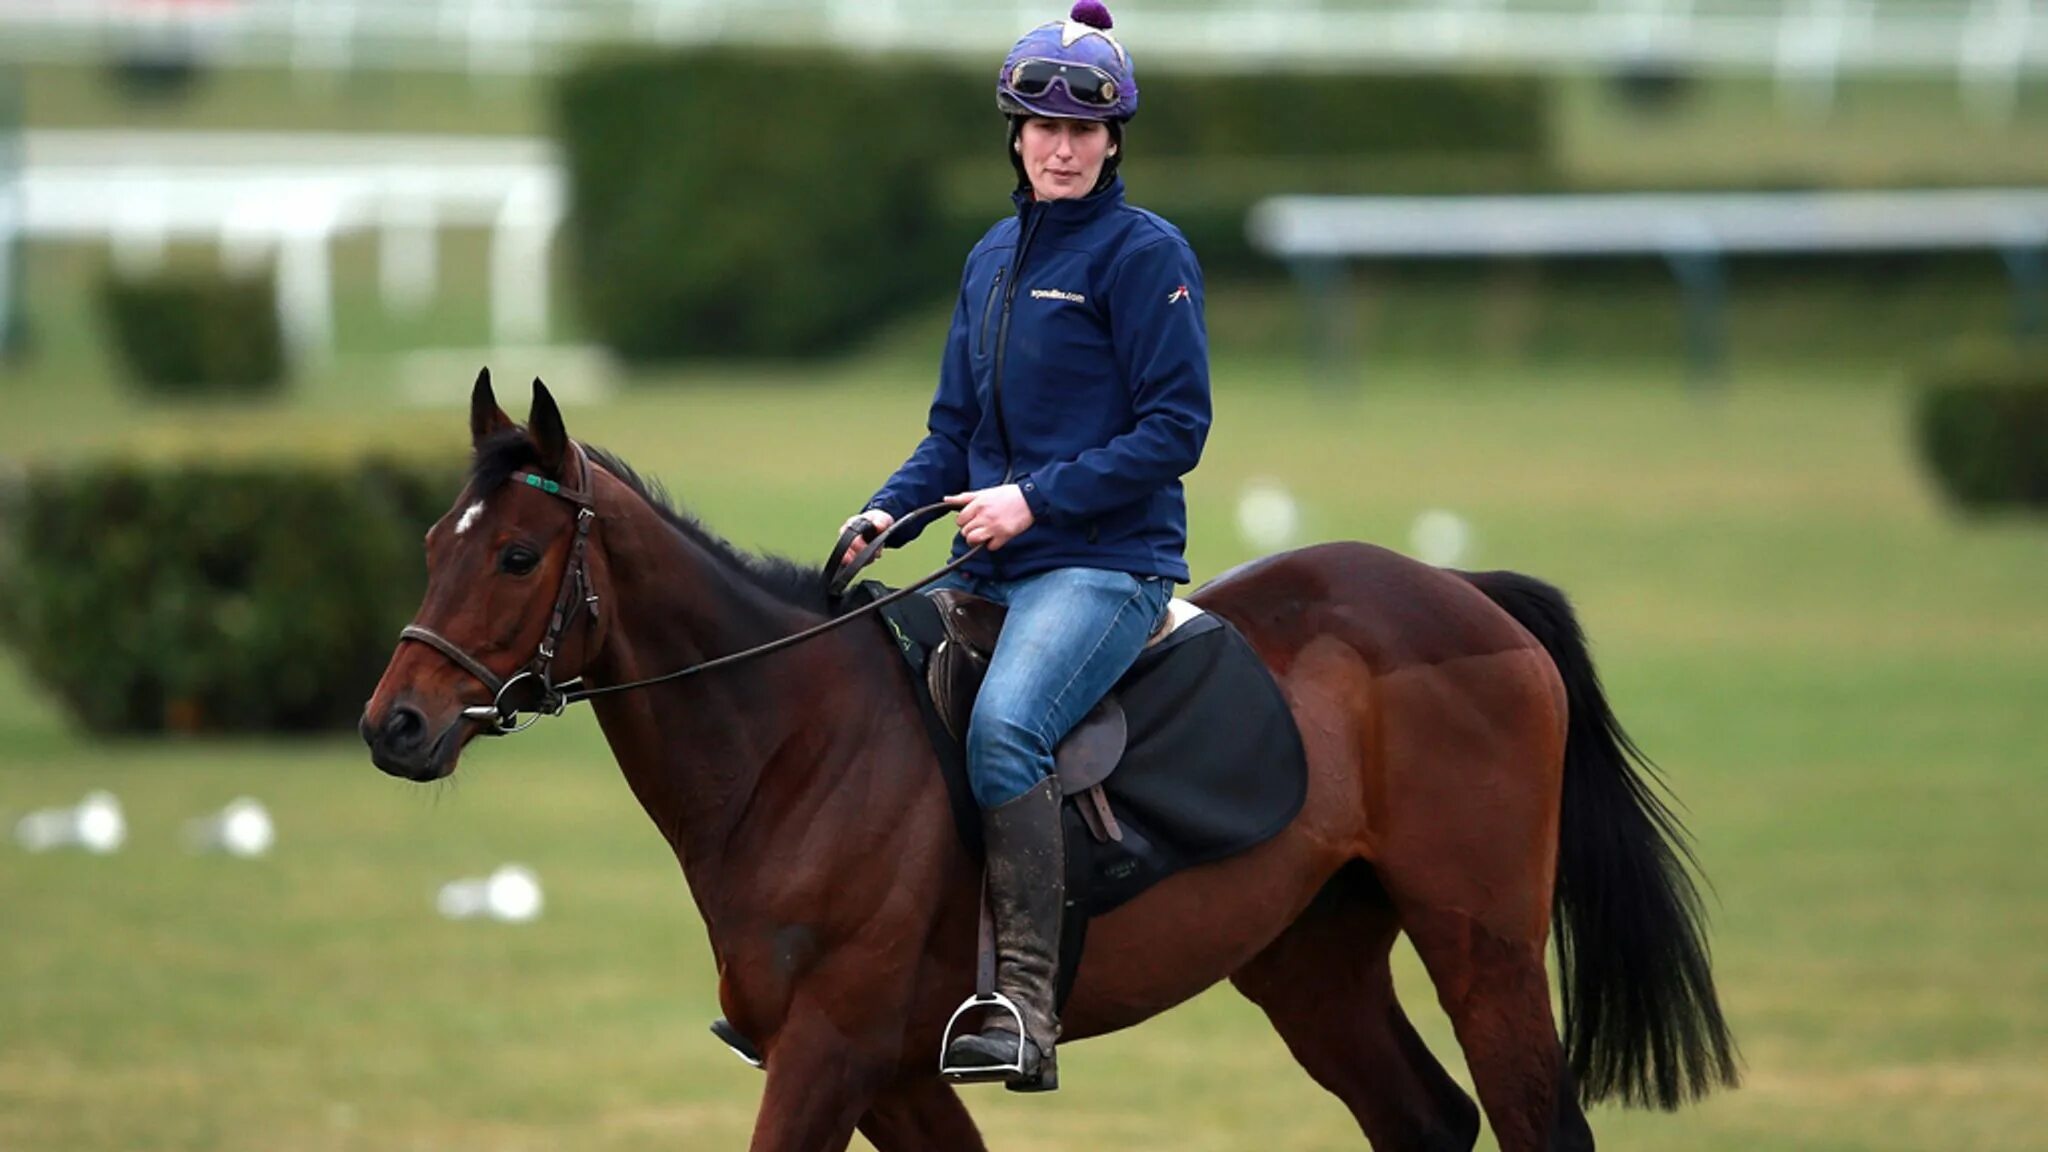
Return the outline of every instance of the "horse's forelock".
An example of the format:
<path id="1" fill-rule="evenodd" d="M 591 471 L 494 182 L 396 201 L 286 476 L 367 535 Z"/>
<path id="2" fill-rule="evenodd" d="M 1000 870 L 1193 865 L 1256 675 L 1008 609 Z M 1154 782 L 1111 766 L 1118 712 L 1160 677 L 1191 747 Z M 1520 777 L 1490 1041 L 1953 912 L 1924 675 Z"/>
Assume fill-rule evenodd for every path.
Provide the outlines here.
<path id="1" fill-rule="evenodd" d="M 470 486 L 474 498 L 483 499 L 509 482 L 516 472 L 539 466 L 540 451 L 522 429 L 512 428 L 494 434 L 476 446 L 470 472 Z"/>

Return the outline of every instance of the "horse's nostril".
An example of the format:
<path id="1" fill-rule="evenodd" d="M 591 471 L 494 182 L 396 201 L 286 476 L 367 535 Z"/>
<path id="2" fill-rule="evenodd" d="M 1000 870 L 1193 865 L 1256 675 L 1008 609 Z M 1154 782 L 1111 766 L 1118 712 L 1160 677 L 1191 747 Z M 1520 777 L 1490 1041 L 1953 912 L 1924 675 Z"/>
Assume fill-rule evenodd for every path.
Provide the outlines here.
<path id="1" fill-rule="evenodd" d="M 424 715 L 413 707 L 401 705 L 393 708 L 384 726 L 382 735 L 385 745 L 395 751 L 409 750 L 418 746 L 424 737 L 427 727 Z"/>

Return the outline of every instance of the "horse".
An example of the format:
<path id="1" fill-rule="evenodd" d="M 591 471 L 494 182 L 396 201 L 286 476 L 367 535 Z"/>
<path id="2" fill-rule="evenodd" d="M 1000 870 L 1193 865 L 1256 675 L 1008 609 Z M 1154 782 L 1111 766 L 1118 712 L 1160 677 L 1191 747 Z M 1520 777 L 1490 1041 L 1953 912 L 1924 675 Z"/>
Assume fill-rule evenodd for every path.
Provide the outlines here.
<path id="1" fill-rule="evenodd" d="M 1649 764 L 1612 715 L 1572 609 L 1560 591 L 1525 575 L 1442 570 L 1363 543 L 1337 542 L 1266 556 L 1202 586 L 1190 598 L 1244 635 L 1281 687 L 1307 752 L 1308 796 L 1297 817 L 1267 843 L 1176 875 L 1092 923 L 1063 1022 L 1070 1042 L 1134 1026 L 1226 979 L 1261 1009 L 1301 1068 L 1346 1104 L 1371 1147 L 1386 1152 L 1473 1148 L 1482 1108 L 1503 1152 L 1594 1147 L 1583 1106 L 1607 1098 L 1670 1109 L 1738 1080 L 1737 1055 L 1715 991 L 1691 851 Z M 541 380 L 523 427 L 498 407 L 486 370 L 471 394 L 472 467 L 463 492 L 425 539 L 429 586 L 364 712 L 360 729 L 380 770 L 418 782 L 448 777 L 471 738 L 499 732 L 513 684 L 566 706 L 553 678 L 580 679 L 628 786 L 676 854 L 716 955 L 722 1011 L 762 1052 L 767 1076 L 750 1147 L 756 1152 L 843 1150 L 857 1130 L 882 1152 L 971 1152 L 985 1147 L 967 1108 L 937 1072 L 940 1033 L 957 1000 L 974 985 L 980 872 L 958 835 L 905 660 L 873 615 L 837 626 L 821 573 L 740 551 L 683 513 L 615 456 L 573 441 Z M 1472 1074 L 1478 1106 L 1423 1044 L 1396 997 L 1388 955 L 1402 932 L 1418 952 Z M 668 675 L 817 627 L 815 638 L 680 680 Z M 1561 977 L 1562 1037 L 1553 1014 L 1545 948 L 1554 931 Z"/>

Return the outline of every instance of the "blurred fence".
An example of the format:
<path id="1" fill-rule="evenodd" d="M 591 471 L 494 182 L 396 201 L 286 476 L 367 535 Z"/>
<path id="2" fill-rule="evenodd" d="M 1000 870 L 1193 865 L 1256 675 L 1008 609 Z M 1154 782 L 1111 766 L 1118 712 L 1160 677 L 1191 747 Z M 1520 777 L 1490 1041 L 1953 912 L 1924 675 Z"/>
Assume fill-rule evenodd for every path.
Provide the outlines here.
<path id="1" fill-rule="evenodd" d="M 423 303 L 435 292 L 439 230 L 445 227 L 489 228 L 493 338 L 511 344 L 545 336 L 549 318 L 549 251 L 565 210 L 560 173 L 548 141 L 291 134 L 40 132 L 27 134 L 16 227 L 29 239 L 105 241 L 126 266 L 145 270 L 158 262 L 170 240 L 215 241 L 228 265 L 276 262 L 280 317 L 297 351 L 325 348 L 333 334 L 332 242 L 338 235 L 374 231 L 379 237 L 380 287 L 387 306 L 400 310 Z"/>
<path id="2" fill-rule="evenodd" d="M 1955 75 L 2001 102 L 2022 75 L 2048 72 L 2048 5 L 2038 0 L 1265 0 L 1122 0 L 1116 14 L 1148 54 L 1241 67 L 1339 64 L 1385 68 L 1556 69 L 1638 66 L 1771 72 L 1787 81 L 1829 83 L 1837 74 L 1862 71 Z M 553 70 L 586 45 L 626 41 L 792 43 L 983 53 L 1058 12 L 1058 2 L 961 0 L 936 5 L 883 0 L 0 0 L 0 55 L 31 59 L 100 58 L 111 52 L 177 50 L 222 63 L 329 69 L 453 68 L 518 72 Z"/>
<path id="3" fill-rule="evenodd" d="M 1939 189 L 1800 193 L 1582 195 L 1449 197 L 1283 196 L 1262 201 L 1247 224 L 1258 249 L 1287 263 L 1309 295 L 1325 357 L 1341 356 L 1344 323 L 1338 318 L 1345 260 L 1386 259 L 1660 256 L 1668 262 L 1685 296 L 1689 366 L 1694 380 L 1715 379 L 1725 365 L 1725 256 L 1739 254 L 1798 254 L 1941 251 L 1978 248 L 1999 251 L 2012 281 L 2015 336 L 2034 339 L 2048 326 L 2048 192 L 2026 189 Z"/>

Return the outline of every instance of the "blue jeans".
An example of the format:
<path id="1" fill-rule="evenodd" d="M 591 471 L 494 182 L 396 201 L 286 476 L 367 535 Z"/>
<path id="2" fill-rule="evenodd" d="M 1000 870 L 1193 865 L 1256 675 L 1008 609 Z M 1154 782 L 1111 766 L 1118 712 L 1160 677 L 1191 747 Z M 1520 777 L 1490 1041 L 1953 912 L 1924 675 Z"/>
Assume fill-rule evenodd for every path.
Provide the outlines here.
<path id="1" fill-rule="evenodd" d="M 965 745 L 972 793 L 983 810 L 997 807 L 1029 791 L 1054 770 L 1053 750 L 1129 669 L 1164 616 L 1172 590 L 1171 581 L 1106 570 L 1073 567 L 1052 570 L 1015 580 L 997 581 L 955 573 L 936 586 L 958 588 L 1005 605 L 1008 611 L 990 667 L 975 702 Z"/>

